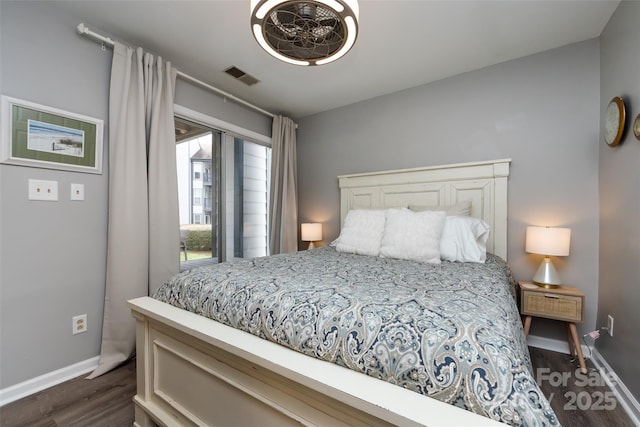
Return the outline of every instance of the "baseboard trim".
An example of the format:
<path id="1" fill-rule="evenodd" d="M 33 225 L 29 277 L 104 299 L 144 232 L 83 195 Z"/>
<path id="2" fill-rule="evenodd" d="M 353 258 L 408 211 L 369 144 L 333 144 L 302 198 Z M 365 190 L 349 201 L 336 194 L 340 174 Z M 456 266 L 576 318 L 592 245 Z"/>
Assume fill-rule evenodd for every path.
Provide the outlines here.
<path id="1" fill-rule="evenodd" d="M 609 387 L 614 393 L 618 399 L 618 403 L 623 406 L 623 407 L 636 426 L 640 426 L 640 404 L 630 391 L 621 380 L 602 355 L 597 349 L 593 349 L 593 354 L 592 361 Z"/>
<path id="2" fill-rule="evenodd" d="M 611 390 L 616 395 L 617 401 L 624 409 L 632 421 L 636 426 L 640 426 L 640 404 L 610 366 L 599 351 L 595 348 L 589 348 L 583 344 L 581 345 L 584 357 L 590 359 Z M 527 344 L 532 347 L 540 348 L 552 351 L 568 354 L 568 344 L 564 341 L 537 336 L 530 335 L 527 339 Z"/>
<path id="3" fill-rule="evenodd" d="M 565 341 L 532 335 L 527 336 L 527 343 L 529 346 L 543 349 L 562 353 L 567 354 L 569 350 L 567 341 Z M 587 358 L 591 354 L 589 348 L 585 345 L 581 343 L 581 347 L 584 357 Z"/>
<path id="4" fill-rule="evenodd" d="M 17 400 L 61 383 L 92 371 L 98 366 L 99 356 L 97 356 L 77 363 L 45 374 L 14 385 L 0 390 L 0 407 Z"/>

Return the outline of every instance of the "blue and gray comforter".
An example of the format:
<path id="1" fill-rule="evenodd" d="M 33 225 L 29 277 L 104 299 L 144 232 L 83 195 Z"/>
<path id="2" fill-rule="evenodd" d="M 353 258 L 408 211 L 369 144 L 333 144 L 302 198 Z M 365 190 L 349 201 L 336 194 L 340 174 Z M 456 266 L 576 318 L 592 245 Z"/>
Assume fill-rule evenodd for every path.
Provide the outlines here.
<path id="1" fill-rule="evenodd" d="M 275 342 L 307 355 L 335 363 L 414 391 L 512 425 L 537 426 L 559 425 L 556 417 L 532 376 L 531 363 L 514 297 L 515 287 L 508 267 L 502 259 L 489 254 L 486 264 L 445 262 L 436 265 L 401 260 L 341 253 L 329 247 L 308 251 L 224 263 L 179 274 L 163 285 L 153 297 L 157 299 Z"/>

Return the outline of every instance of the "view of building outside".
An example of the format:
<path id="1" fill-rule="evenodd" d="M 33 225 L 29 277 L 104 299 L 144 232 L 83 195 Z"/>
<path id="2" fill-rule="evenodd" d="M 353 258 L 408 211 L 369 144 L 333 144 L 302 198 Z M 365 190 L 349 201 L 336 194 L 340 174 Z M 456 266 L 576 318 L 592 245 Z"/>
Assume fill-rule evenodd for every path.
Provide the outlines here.
<path id="1" fill-rule="evenodd" d="M 181 261 L 217 257 L 217 231 L 216 213 L 213 199 L 215 192 L 215 176 L 212 165 L 213 152 L 212 133 L 208 132 L 197 137 L 177 144 L 176 149 L 176 157 L 179 203 L 179 215 L 181 235 Z"/>
<path id="2" fill-rule="evenodd" d="M 236 258 L 250 258 L 268 255 L 268 213 L 271 148 L 192 124 L 181 123 L 181 129 L 186 132 L 176 145 L 177 176 L 179 199 L 179 214 L 181 238 L 181 261 L 193 261 L 213 258 L 214 262 Z M 225 230 L 222 236 L 224 241 L 219 240 L 220 230 Z M 222 166 L 223 176 L 218 170 Z"/>
<path id="3" fill-rule="evenodd" d="M 179 212 L 180 224 L 211 224 L 212 196 L 211 190 L 214 180 L 212 166 L 212 133 L 196 138 L 176 145 L 176 155 L 179 201 Z"/>

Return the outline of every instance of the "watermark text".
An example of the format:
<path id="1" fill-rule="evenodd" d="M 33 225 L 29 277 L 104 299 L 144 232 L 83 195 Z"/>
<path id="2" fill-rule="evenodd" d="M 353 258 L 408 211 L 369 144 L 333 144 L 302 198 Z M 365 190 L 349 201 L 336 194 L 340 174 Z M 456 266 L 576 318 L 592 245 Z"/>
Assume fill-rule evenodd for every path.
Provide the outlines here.
<path id="1" fill-rule="evenodd" d="M 589 387 L 589 391 L 585 390 L 579 391 L 570 390 L 563 393 L 565 401 L 563 409 L 567 411 L 572 410 L 614 410 L 617 406 L 617 400 L 614 392 L 608 389 L 609 384 L 615 384 L 615 378 L 611 375 L 604 376 L 600 371 L 590 371 L 584 374 L 579 368 L 572 372 L 563 372 L 553 371 L 549 368 L 538 368 L 536 371 L 536 381 L 540 387 L 545 383 L 555 388 L 565 388 L 569 386 L 580 387 Z M 551 393 L 548 397 L 549 402 L 552 402 L 556 393 Z M 606 388 L 606 390 L 592 390 L 599 387 Z"/>

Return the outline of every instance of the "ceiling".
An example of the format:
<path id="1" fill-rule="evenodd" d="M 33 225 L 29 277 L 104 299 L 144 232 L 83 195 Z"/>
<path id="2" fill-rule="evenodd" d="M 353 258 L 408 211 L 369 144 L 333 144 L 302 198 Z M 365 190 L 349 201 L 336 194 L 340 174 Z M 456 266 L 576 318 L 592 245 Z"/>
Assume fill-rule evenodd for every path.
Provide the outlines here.
<path id="1" fill-rule="evenodd" d="M 157 54 L 170 61 L 181 71 L 271 112 L 298 118 L 431 82 L 498 63 L 599 36 L 618 4 L 618 0 L 552 0 L 446 1 L 360 0 L 360 27 L 355 46 L 347 55 L 333 63 L 321 66 L 303 67 L 286 64 L 273 58 L 261 49 L 250 32 L 250 0 L 166 1 L 74 1 L 46 2 L 85 23 L 92 30 Z M 249 87 L 224 72 L 230 66 L 235 66 L 261 81 Z"/>

